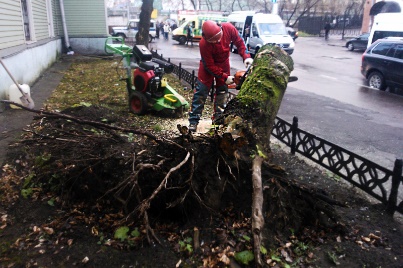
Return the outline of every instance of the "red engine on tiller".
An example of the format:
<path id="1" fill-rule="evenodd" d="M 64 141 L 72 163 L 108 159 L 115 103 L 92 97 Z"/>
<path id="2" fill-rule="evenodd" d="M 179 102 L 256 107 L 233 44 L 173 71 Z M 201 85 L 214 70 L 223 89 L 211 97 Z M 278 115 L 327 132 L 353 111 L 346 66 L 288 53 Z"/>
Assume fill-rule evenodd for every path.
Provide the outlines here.
<path id="1" fill-rule="evenodd" d="M 136 90 L 141 92 L 150 97 L 159 98 L 164 95 L 163 86 L 162 76 L 166 73 L 172 73 L 174 66 L 168 62 L 153 58 L 151 53 L 148 49 L 143 46 L 138 45 L 133 47 L 133 54 L 138 65 L 138 67 L 134 69 L 133 76 L 133 84 Z"/>

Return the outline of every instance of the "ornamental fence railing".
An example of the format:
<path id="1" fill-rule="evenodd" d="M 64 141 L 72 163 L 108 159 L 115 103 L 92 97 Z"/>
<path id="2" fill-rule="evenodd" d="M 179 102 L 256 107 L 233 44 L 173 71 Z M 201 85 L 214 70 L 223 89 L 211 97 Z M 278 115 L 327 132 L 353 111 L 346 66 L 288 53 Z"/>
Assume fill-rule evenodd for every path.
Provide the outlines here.
<path id="1" fill-rule="evenodd" d="M 387 207 L 387 210 L 392 216 L 396 210 L 403 215 L 403 198 L 398 194 L 403 195 L 403 178 L 402 173 L 403 159 L 396 159 L 393 170 L 390 170 L 337 145 L 323 139 L 298 128 L 298 118 L 294 117 L 291 124 L 277 116 L 271 134 L 281 142 L 291 148 L 291 154 L 299 153 L 314 162 L 334 173 L 381 202 Z M 173 73 L 177 75 L 180 80 L 184 80 L 194 89 L 197 78 L 194 71 L 190 72 L 182 68 L 181 62 L 177 65 L 172 63 L 174 67 Z M 156 51 L 152 51 L 153 57 L 170 62 L 170 59 L 166 59 Z"/>

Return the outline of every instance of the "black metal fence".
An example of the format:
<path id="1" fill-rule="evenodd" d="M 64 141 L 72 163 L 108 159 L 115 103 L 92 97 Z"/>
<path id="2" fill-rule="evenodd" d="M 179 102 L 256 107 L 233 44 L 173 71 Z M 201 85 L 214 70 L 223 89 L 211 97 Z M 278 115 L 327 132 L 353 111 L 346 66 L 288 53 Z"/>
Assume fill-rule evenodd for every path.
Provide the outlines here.
<path id="1" fill-rule="evenodd" d="M 293 123 L 291 124 L 280 118 L 276 117 L 272 132 L 272 135 L 291 148 L 291 154 L 299 153 L 349 182 L 367 193 L 387 206 L 387 211 L 392 214 L 397 211 L 403 214 L 403 201 L 397 194 L 403 192 L 403 182 L 402 169 L 403 163 L 402 159 L 396 159 L 393 171 L 385 168 L 350 151 L 298 128 L 298 121 L 297 117 L 293 117 Z M 174 72 L 182 81 L 182 79 L 191 85 L 192 89 L 194 88 L 197 78 L 194 71 L 189 72 L 181 67 L 181 62 L 178 66 L 174 64 Z M 165 59 L 155 51 L 152 51 L 153 57 L 167 61 L 171 59 Z M 387 185 L 390 185 L 390 190 L 387 189 Z"/>
<path id="2" fill-rule="evenodd" d="M 298 31 L 299 31 L 314 35 L 321 35 L 324 29 L 326 22 L 329 22 L 331 26 L 331 34 L 339 32 L 346 32 L 346 34 L 352 30 L 361 29 L 362 21 L 362 16 L 335 16 L 331 17 L 327 16 L 304 16 L 299 19 L 298 27 Z"/>
<path id="3" fill-rule="evenodd" d="M 298 121 L 297 117 L 293 117 L 293 123 L 291 124 L 280 118 L 276 117 L 274 126 L 272 131 L 272 135 L 291 148 L 291 154 L 299 153 L 316 163 L 324 167 L 372 196 L 386 205 L 389 211 L 393 214 L 396 210 L 403 214 L 403 202 L 401 199 L 398 206 L 398 197 L 399 187 L 401 193 L 403 186 L 402 167 L 403 163 L 402 159 L 396 159 L 393 172 L 350 151 L 298 128 Z M 390 185 L 390 189 L 388 192 L 385 185 Z"/>

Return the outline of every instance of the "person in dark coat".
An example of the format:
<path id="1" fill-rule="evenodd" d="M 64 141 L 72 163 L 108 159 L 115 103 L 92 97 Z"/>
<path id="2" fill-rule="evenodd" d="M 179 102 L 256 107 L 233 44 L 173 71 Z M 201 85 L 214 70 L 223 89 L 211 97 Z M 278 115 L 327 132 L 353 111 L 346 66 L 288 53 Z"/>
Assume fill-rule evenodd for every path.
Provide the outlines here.
<path id="1" fill-rule="evenodd" d="M 193 35 L 194 37 L 192 25 L 189 23 L 186 29 L 187 31 L 187 39 L 186 44 L 187 46 L 190 40 L 192 47 L 193 45 Z"/>
<path id="2" fill-rule="evenodd" d="M 156 38 L 160 39 L 159 38 L 160 28 L 160 25 L 158 21 L 156 23 Z"/>
<path id="3" fill-rule="evenodd" d="M 329 31 L 330 33 L 331 26 L 329 22 L 326 22 L 324 29 L 325 29 L 325 40 L 328 40 L 329 36 Z"/>
<path id="4" fill-rule="evenodd" d="M 178 24 L 174 23 L 173 24 L 171 27 L 171 31 L 175 30 L 175 29 L 179 27 L 176 25 Z"/>

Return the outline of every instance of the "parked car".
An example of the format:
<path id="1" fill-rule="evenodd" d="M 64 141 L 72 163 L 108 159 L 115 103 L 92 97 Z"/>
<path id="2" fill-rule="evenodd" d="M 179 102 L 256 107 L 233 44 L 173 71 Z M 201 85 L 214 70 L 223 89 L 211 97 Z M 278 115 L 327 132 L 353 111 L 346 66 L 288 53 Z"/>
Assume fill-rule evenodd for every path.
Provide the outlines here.
<path id="1" fill-rule="evenodd" d="M 288 33 L 292 38 L 294 41 L 298 38 L 298 31 L 297 31 L 294 29 L 290 27 L 286 27 L 286 29 Z"/>
<path id="2" fill-rule="evenodd" d="M 361 73 L 368 81 L 369 86 L 377 89 L 384 90 L 388 87 L 395 88 L 393 87 L 403 88 L 403 37 L 387 37 L 382 39 L 379 39 L 367 48 L 362 57 Z"/>
<path id="3" fill-rule="evenodd" d="M 368 42 L 369 34 L 370 33 L 364 33 L 354 38 L 347 41 L 345 46 L 349 51 L 358 50 L 366 50 Z"/>
<path id="4" fill-rule="evenodd" d="M 127 26 L 119 27 L 112 27 L 112 30 L 110 34 L 115 37 L 121 37 L 124 39 L 129 38 L 134 39 L 138 31 L 139 23 L 139 19 L 132 19 L 134 20 L 130 20 Z M 156 23 L 154 20 L 150 20 L 149 41 L 150 42 L 152 42 L 156 37 Z"/>

